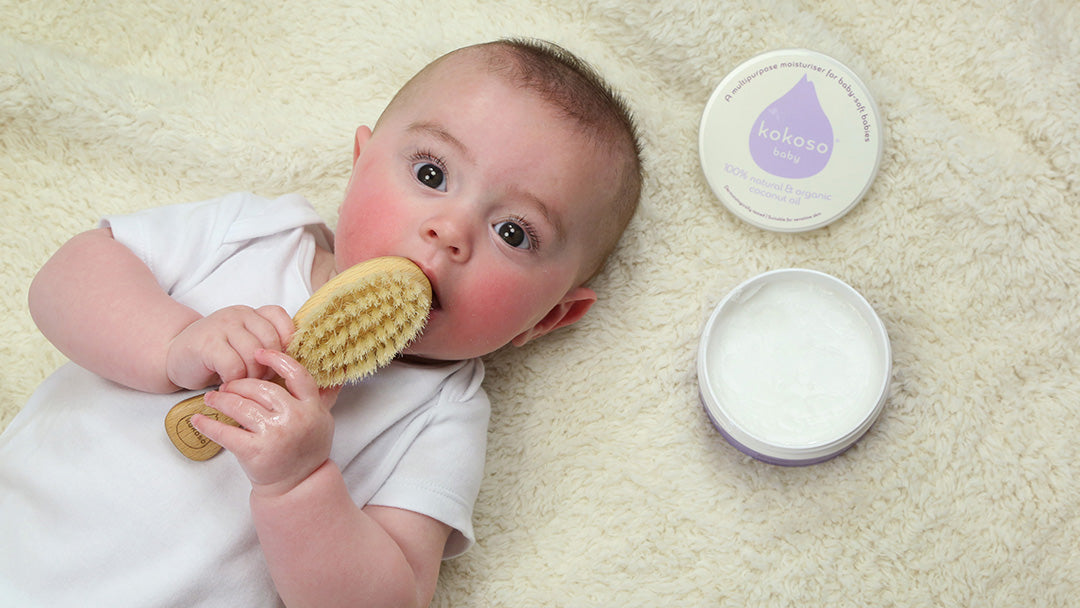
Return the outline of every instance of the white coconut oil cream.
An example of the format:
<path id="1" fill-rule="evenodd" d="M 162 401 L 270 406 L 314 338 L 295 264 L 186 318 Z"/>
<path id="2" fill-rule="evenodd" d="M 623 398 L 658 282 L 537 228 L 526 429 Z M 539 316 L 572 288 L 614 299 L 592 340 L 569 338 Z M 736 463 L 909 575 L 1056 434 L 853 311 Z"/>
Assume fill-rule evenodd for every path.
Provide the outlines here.
<path id="1" fill-rule="evenodd" d="M 742 63 L 721 81 L 705 106 L 699 130 L 699 151 L 702 168 L 709 185 L 726 208 L 741 219 L 762 229 L 785 232 L 807 231 L 826 225 L 848 212 L 865 194 L 877 172 L 882 152 L 881 122 L 876 105 L 866 86 L 847 66 L 826 55 L 803 48 L 765 52 Z"/>
<path id="2" fill-rule="evenodd" d="M 769 463 L 791 465 L 812 464 L 834 457 L 855 443 L 875 421 L 885 402 L 891 369 L 891 352 L 885 328 L 866 300 L 847 284 L 827 274 L 803 269 L 785 269 L 759 275 L 736 288 L 720 303 L 708 321 L 699 347 L 698 372 L 703 404 L 712 421 L 728 441 L 747 454 Z"/>

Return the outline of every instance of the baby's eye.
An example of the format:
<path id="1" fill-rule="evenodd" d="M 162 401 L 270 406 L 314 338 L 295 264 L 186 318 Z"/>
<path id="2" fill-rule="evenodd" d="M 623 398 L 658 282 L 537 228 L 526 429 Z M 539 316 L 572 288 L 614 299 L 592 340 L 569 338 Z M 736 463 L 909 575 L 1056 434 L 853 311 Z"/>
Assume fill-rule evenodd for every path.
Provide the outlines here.
<path id="1" fill-rule="evenodd" d="M 518 222 L 513 220 L 506 220 L 495 223 L 493 227 L 500 238 L 510 246 L 520 249 L 533 249 L 535 238 L 528 229 Z"/>
<path id="2" fill-rule="evenodd" d="M 433 189 L 446 192 L 446 181 L 445 174 L 442 168 L 431 162 L 417 162 L 413 164 L 413 169 L 416 179 L 422 184 Z"/>

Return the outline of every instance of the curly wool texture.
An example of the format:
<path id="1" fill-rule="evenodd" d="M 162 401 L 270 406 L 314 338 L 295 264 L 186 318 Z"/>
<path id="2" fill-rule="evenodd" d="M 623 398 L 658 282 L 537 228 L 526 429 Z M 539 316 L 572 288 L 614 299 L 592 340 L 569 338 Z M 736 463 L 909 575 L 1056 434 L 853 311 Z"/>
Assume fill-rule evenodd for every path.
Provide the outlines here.
<path id="1" fill-rule="evenodd" d="M 29 280 L 58 246 L 105 215 L 247 191 L 266 196 L 301 192 L 331 224 L 348 181 L 355 128 L 373 123 L 398 88 L 430 59 L 459 46 L 509 35 L 538 36 L 561 43 L 591 62 L 628 98 L 642 129 L 647 175 L 642 206 L 605 270 L 591 283 L 600 298 L 580 323 L 485 358 L 487 390 L 493 407 L 484 480 L 474 516 L 478 542 L 466 555 L 444 563 L 433 607 L 711 607 L 1075 606 L 1080 587 L 1080 297 L 1080 35 L 1080 3 L 1070 0 L 937 2 L 585 0 L 581 2 L 368 1 L 188 2 L 21 2 L 0 0 L 0 274 L 7 289 L 0 293 L 0 427 L 6 426 L 42 379 L 65 359 L 36 330 L 25 305 Z M 733 286 L 763 271 L 787 267 L 813 268 L 840 277 L 867 298 L 888 328 L 895 358 L 886 410 L 864 438 L 841 457 L 812 467 L 782 468 L 754 461 L 723 441 L 701 407 L 694 367 L 699 335 L 714 306 Z M 794 46 L 827 53 L 855 71 L 874 95 L 886 129 L 881 171 L 861 202 L 841 220 L 807 234 L 774 234 L 749 226 L 722 208 L 703 177 L 696 147 L 702 110 L 717 84 L 739 63 L 764 51 Z"/>

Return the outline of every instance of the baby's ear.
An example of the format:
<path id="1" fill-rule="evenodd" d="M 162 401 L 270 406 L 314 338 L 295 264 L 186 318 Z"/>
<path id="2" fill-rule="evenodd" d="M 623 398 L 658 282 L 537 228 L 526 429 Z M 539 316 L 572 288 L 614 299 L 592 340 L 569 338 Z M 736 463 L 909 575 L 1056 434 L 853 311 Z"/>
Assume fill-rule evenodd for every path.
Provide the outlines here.
<path id="1" fill-rule="evenodd" d="M 595 292 L 587 287 L 577 287 L 568 292 L 536 325 L 515 337 L 511 342 L 516 346 L 522 346 L 529 341 L 539 337 L 559 328 L 567 326 L 581 319 L 597 299 Z"/>
<path id="2" fill-rule="evenodd" d="M 372 131 L 368 126 L 364 125 L 356 129 L 354 144 L 354 154 L 353 163 L 355 164 L 356 160 L 367 141 L 371 137 Z"/>

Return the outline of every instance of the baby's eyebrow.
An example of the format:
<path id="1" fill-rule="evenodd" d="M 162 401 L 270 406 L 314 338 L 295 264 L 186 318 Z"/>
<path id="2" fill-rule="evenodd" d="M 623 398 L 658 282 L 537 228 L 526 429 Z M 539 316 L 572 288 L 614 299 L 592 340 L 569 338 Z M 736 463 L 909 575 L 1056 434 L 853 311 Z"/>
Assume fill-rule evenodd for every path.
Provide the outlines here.
<path id="1" fill-rule="evenodd" d="M 558 215 L 551 212 L 549 207 L 541 198 L 526 190 L 512 187 L 510 193 L 512 197 L 528 202 L 529 206 L 534 208 L 544 217 L 546 221 L 553 228 L 555 242 L 558 243 L 564 242 L 566 235 L 564 227 Z"/>
<path id="2" fill-rule="evenodd" d="M 471 163 L 476 161 L 465 144 L 437 123 L 429 121 L 412 122 L 407 128 L 407 132 L 421 132 L 434 137 L 455 148 L 464 156 L 465 160 Z"/>

